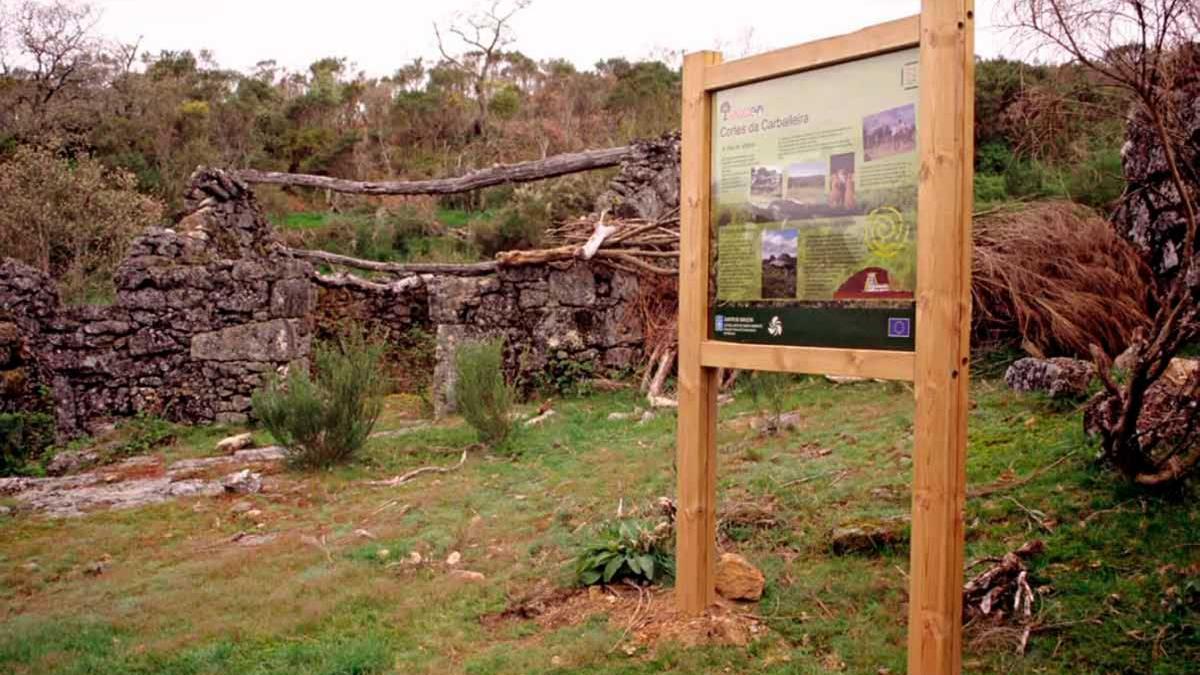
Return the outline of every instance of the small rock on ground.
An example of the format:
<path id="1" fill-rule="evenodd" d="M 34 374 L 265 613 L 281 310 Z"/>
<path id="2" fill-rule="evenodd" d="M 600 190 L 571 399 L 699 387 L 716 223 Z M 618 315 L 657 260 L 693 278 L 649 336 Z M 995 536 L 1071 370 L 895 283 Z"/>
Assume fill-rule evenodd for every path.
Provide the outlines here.
<path id="1" fill-rule="evenodd" d="M 225 454 L 232 454 L 237 451 L 251 447 L 253 443 L 252 433 L 248 432 L 227 437 L 219 441 L 215 447 L 216 451 Z"/>
<path id="2" fill-rule="evenodd" d="M 1005 372 L 1005 381 L 1012 390 L 1024 392 L 1043 392 L 1054 398 L 1076 398 L 1085 396 L 1095 373 L 1094 366 L 1090 363 L 1076 359 L 1060 357 L 1045 359 L 1027 357 L 1014 362 Z"/>
<path id="3" fill-rule="evenodd" d="M 852 553 L 876 553 L 882 549 L 894 546 L 905 541 L 904 520 L 899 519 L 892 521 L 884 521 L 852 524 L 833 528 L 830 537 L 830 544 L 834 554 L 841 555 Z"/>
<path id="4" fill-rule="evenodd" d="M 228 475 L 222 480 L 222 485 L 227 492 L 238 494 L 251 494 L 260 492 L 262 489 L 262 479 L 260 474 L 254 473 L 247 469 L 242 470 Z"/>
<path id="5" fill-rule="evenodd" d="M 756 601 L 761 598 L 765 584 L 765 578 L 761 571 L 742 556 L 732 553 L 723 553 L 718 562 L 716 572 L 716 590 L 721 596 L 731 600 L 745 600 Z"/>
<path id="6" fill-rule="evenodd" d="M 242 533 L 231 540 L 240 546 L 247 547 L 251 547 L 263 545 L 271 542 L 277 539 L 278 535 L 273 533 L 261 534 L 254 534 Z"/>
<path id="7" fill-rule="evenodd" d="M 53 476 L 59 476 L 71 473 L 90 467 L 99 461 L 99 457 L 95 452 L 87 451 L 74 451 L 64 450 L 55 454 L 46 466 L 46 472 Z"/>
<path id="8" fill-rule="evenodd" d="M 486 578 L 484 574 L 475 571 L 467 570 L 454 569 L 447 574 L 452 578 L 465 582 L 478 583 L 484 582 Z"/>

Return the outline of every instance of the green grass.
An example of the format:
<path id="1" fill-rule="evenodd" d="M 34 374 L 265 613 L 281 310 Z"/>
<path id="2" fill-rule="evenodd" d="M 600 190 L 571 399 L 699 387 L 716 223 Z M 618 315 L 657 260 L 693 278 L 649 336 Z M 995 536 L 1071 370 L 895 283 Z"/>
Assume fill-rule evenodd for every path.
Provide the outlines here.
<path id="1" fill-rule="evenodd" d="M 657 496 L 674 494 L 674 416 L 668 413 L 644 425 L 606 419 L 641 402 L 630 392 L 556 401 L 558 414 L 539 427 L 519 429 L 511 443 L 516 458 L 473 451 L 461 471 L 419 478 L 401 487 L 370 487 L 364 481 L 394 476 L 422 465 L 451 465 L 476 436 L 455 419 L 409 433 L 372 439 L 358 464 L 316 474 L 283 474 L 279 488 L 251 498 L 276 542 L 253 550 L 221 543 L 246 526 L 228 515 L 229 500 L 201 499 L 59 521 L 23 516 L 6 523 L 0 550 L 0 672 L 123 673 L 567 673 L 810 673 L 840 660 L 848 673 L 904 672 L 907 546 L 873 555 L 833 556 L 828 531 L 845 522 L 905 515 L 910 511 L 913 394 L 899 384 L 830 385 L 820 378 L 799 378 L 788 388 L 786 408 L 802 412 L 799 430 L 765 438 L 747 429 L 738 416 L 752 411 L 744 391 L 720 411 L 719 499 L 773 504 L 782 526 L 767 530 L 734 529 L 735 548 L 763 569 L 769 583 L 756 610 L 771 631 L 746 648 L 666 644 L 628 656 L 617 648 L 623 628 L 599 616 L 548 631 L 527 620 L 490 628 L 479 621 L 540 582 L 571 584 L 573 559 L 591 527 L 613 518 L 619 501 L 628 515 L 648 515 Z M 1033 562 L 1032 580 L 1048 589 L 1035 607 L 1044 629 L 1033 634 L 1025 656 L 1015 656 L 1013 636 L 967 631 L 965 673 L 1186 673 L 1200 658 L 1200 601 L 1194 590 L 1200 573 L 1200 520 L 1193 490 L 1161 496 L 1135 490 L 1092 462 L 1095 449 L 1083 435 L 1077 409 L 1015 394 L 987 379 L 973 385 L 967 476 L 975 488 L 1009 478 L 1006 488 L 968 500 L 965 515 L 968 562 L 1008 551 L 1035 537 L 1046 541 L 1047 553 Z M 455 584 L 438 567 L 393 565 L 414 551 L 435 562 L 459 550 L 464 567 L 487 575 L 483 584 Z M 179 433 L 171 454 L 197 454 L 229 430 Z M 112 556 L 111 570 L 95 578 L 79 570 L 104 552 Z M 386 429 L 412 423 L 409 415 L 387 412 Z M 833 452 L 814 457 L 814 446 Z"/>
<path id="2" fill-rule="evenodd" d="M 309 230 L 318 229 L 325 226 L 327 220 L 331 214 L 324 212 L 294 212 L 280 216 L 272 215 L 271 220 L 275 226 L 286 230 Z"/>

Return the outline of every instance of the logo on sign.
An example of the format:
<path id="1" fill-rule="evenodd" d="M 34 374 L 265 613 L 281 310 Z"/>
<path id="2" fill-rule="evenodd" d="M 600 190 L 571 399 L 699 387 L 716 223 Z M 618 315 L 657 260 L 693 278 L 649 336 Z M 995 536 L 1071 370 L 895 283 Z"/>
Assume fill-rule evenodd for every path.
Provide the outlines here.
<path id="1" fill-rule="evenodd" d="M 759 116 L 765 114 L 765 107 L 760 104 L 735 109 L 728 100 L 721 105 L 719 110 L 722 116 L 722 121 L 735 121 L 741 119 L 745 119 Z"/>
<path id="2" fill-rule="evenodd" d="M 889 338 L 907 338 L 911 337 L 911 319 L 906 317 L 889 317 L 888 322 L 887 334 Z"/>
<path id="3" fill-rule="evenodd" d="M 715 331 L 719 333 L 724 331 L 724 321 L 725 317 L 722 315 L 715 315 Z"/>
<path id="4" fill-rule="evenodd" d="M 772 336 L 779 337 L 783 332 L 783 326 L 779 316 L 773 316 L 768 323 L 767 331 Z"/>

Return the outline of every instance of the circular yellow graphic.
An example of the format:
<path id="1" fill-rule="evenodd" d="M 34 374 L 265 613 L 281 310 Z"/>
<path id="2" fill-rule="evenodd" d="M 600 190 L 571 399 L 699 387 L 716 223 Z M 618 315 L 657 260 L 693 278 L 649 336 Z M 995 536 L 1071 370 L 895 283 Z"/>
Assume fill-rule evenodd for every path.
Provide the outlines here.
<path id="1" fill-rule="evenodd" d="M 898 210 L 892 207 L 881 207 L 870 212 L 866 218 L 866 224 L 864 236 L 865 244 L 870 253 L 880 258 L 887 259 L 893 258 L 907 247 L 909 236 L 909 227 L 902 215 Z"/>

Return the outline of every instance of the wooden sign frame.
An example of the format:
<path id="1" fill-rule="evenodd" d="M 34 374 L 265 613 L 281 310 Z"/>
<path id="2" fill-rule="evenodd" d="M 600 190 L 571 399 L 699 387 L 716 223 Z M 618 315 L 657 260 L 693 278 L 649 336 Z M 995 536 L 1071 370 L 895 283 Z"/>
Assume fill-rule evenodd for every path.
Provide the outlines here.
<path id="1" fill-rule="evenodd" d="M 880 24 L 852 33 L 724 63 L 719 52 L 705 51 L 686 55 L 683 70 L 681 209 L 681 257 L 679 287 L 679 412 L 677 446 L 678 496 L 676 597 L 681 611 L 699 614 L 715 600 L 717 370 L 727 368 L 842 375 L 914 381 L 915 404 L 908 672 L 925 675 L 961 672 L 961 604 L 970 321 L 971 216 L 973 204 L 974 0 L 923 0 L 920 15 Z M 919 46 L 919 67 L 916 352 L 742 344 L 710 340 L 709 291 L 713 97 L 715 91 Z"/>

